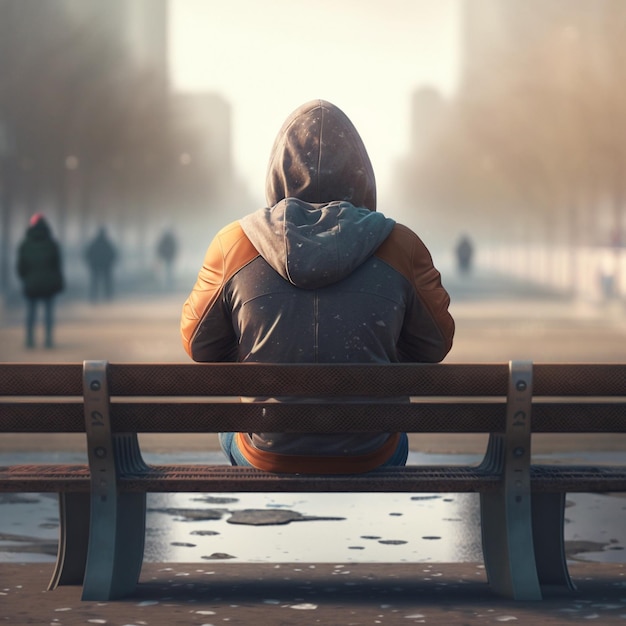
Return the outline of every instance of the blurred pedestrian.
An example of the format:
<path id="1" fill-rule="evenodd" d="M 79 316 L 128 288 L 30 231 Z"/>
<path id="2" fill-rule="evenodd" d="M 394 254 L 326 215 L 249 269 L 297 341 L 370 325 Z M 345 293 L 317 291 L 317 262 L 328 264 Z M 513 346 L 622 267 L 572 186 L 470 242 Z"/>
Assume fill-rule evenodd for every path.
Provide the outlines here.
<path id="1" fill-rule="evenodd" d="M 97 302 L 101 295 L 106 300 L 112 299 L 113 293 L 113 268 L 114 264 L 117 259 L 117 252 L 108 235 L 105 227 L 101 227 L 95 237 L 88 245 L 85 251 L 85 257 L 90 273 L 90 297 L 93 302 Z"/>
<path id="2" fill-rule="evenodd" d="M 37 313 L 40 302 L 43 306 L 44 316 L 45 348 L 52 348 L 54 344 L 53 339 L 54 313 L 54 297 L 64 289 L 64 280 L 60 247 L 53 237 L 49 224 L 41 213 L 35 213 L 30 219 L 24 238 L 19 247 L 17 261 L 17 273 L 22 283 L 23 291 L 27 301 L 26 326 L 26 348 L 33 348 L 35 344 L 35 329 Z"/>
<path id="3" fill-rule="evenodd" d="M 165 272 L 165 281 L 166 287 L 171 288 L 173 285 L 173 266 L 178 250 L 178 244 L 175 236 L 171 229 L 167 229 L 162 235 L 157 244 L 157 256 L 163 264 Z"/>
<path id="4" fill-rule="evenodd" d="M 611 301 L 616 295 L 616 284 L 617 264 L 613 250 L 603 248 L 600 253 L 600 260 L 598 274 L 600 288 L 602 299 L 606 302 Z"/>
<path id="5" fill-rule="evenodd" d="M 456 248 L 457 264 L 458 268 L 461 273 L 466 273 L 470 272 L 474 252 L 474 248 L 470 239 L 467 235 L 463 235 L 457 244 Z"/>

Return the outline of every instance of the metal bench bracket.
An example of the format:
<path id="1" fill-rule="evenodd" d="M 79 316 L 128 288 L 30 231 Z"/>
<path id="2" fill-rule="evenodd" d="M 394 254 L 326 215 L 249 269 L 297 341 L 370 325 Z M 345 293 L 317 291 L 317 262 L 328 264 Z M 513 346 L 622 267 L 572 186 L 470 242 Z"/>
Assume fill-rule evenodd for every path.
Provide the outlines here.
<path id="1" fill-rule="evenodd" d="M 481 506 L 483 555 L 489 581 L 493 589 L 502 595 L 519 600 L 540 600 L 541 595 L 534 554 L 532 524 L 530 478 L 531 444 L 532 376 L 532 363 L 511 361 L 510 365 L 505 434 L 492 434 L 483 466 L 486 470 L 500 468 L 503 477 L 500 490 L 493 493 L 481 493 Z"/>
<path id="2" fill-rule="evenodd" d="M 84 408 L 91 482 L 90 531 L 82 600 L 108 600 L 121 598 L 133 592 L 139 578 L 143 557 L 145 529 L 146 493 L 120 493 L 117 488 L 118 474 L 127 464 L 127 453 L 138 453 L 136 434 L 112 434 L 110 416 L 110 400 L 108 386 L 106 361 L 85 361 L 83 371 Z M 118 453 L 122 460 L 117 461 Z"/>
<path id="3" fill-rule="evenodd" d="M 576 587 L 569 574 L 565 552 L 564 535 L 564 520 L 566 493 L 562 492 L 554 493 L 533 493 L 532 499 L 533 533 L 538 575 L 542 587 L 553 587 L 575 591 Z"/>
<path id="4" fill-rule="evenodd" d="M 87 555 L 90 513 L 90 498 L 89 493 L 82 493 L 60 492 L 58 496 L 59 500 L 59 539 L 56 565 L 50 582 L 48 586 L 48 590 L 54 589 L 58 586 L 69 585 L 82 585 Z"/>

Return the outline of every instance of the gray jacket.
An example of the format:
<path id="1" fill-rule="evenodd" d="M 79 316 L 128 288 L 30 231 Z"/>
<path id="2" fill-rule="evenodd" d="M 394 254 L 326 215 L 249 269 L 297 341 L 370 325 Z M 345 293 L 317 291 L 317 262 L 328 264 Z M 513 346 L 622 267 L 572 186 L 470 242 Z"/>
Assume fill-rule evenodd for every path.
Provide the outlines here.
<path id="1" fill-rule="evenodd" d="M 181 323 L 183 346 L 195 361 L 335 363 L 389 363 L 407 361 L 439 362 L 452 346 L 454 323 L 448 311 L 449 299 L 425 245 L 413 231 L 376 212 L 375 177 L 364 146 L 353 124 L 337 107 L 324 101 L 315 101 L 298 108 L 284 123 L 271 152 L 266 191 L 269 205 L 220 230 L 209 247 L 195 286 L 184 306 Z M 371 452 L 389 436 L 380 434 L 306 436 L 290 434 L 257 433 L 250 436 L 253 444 L 261 450 L 304 455 L 347 455 Z"/>

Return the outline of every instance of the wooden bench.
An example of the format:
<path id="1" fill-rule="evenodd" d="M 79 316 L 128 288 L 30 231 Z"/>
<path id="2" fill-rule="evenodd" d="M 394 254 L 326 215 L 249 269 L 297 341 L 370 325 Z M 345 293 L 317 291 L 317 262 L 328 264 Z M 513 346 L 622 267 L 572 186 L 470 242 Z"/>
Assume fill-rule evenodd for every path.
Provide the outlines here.
<path id="1" fill-rule="evenodd" d="M 142 567 L 147 492 L 476 492 L 480 493 L 483 555 L 489 582 L 495 592 L 515 599 L 540 600 L 543 586 L 556 585 L 573 589 L 566 564 L 563 536 L 565 493 L 626 491 L 626 462 L 615 466 L 538 465 L 531 462 L 531 433 L 624 433 L 626 429 L 626 364 L 536 364 L 521 362 L 497 364 L 285 365 L 244 364 L 127 364 L 87 361 L 82 364 L 0 364 L 0 432 L 18 433 L 86 433 L 88 465 L 45 464 L 0 466 L 0 490 L 12 492 L 57 492 L 60 500 L 60 536 L 58 556 L 50 586 L 83 584 L 83 600 L 111 600 L 133 593 Z M 407 466 L 358 475 L 323 476 L 271 474 L 254 469 L 219 465 L 147 465 L 142 458 L 136 433 L 198 432 L 243 431 L 400 431 L 430 433 L 490 433 L 484 461 L 472 466 Z M 320 399 L 317 403 L 263 404 L 234 402 L 237 396 L 306 396 Z M 411 396 L 412 403 L 398 402 L 397 396 Z"/>

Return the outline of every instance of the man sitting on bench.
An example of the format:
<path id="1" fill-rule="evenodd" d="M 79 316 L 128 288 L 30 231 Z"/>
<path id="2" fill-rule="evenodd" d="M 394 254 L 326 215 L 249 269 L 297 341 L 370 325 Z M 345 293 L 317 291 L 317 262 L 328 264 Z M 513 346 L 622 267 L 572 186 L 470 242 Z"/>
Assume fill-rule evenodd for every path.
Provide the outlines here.
<path id="1" fill-rule="evenodd" d="M 440 362 L 453 346 L 454 322 L 448 310 L 450 300 L 425 244 L 408 228 L 376 211 L 376 187 L 373 169 L 362 140 L 349 118 L 332 103 L 317 99 L 299 107 L 285 121 L 275 141 L 270 157 L 266 186 L 267 206 L 223 228 L 210 244 L 193 290 L 184 305 L 181 322 L 183 345 L 191 358 L 198 362 L 357 363 Z M 255 433 L 220 433 L 220 442 L 231 463 L 284 473 L 321 473 L 340 474 L 366 472 L 384 466 L 404 466 L 409 448 L 406 433 L 339 433 L 317 434 L 259 432 Z"/>

